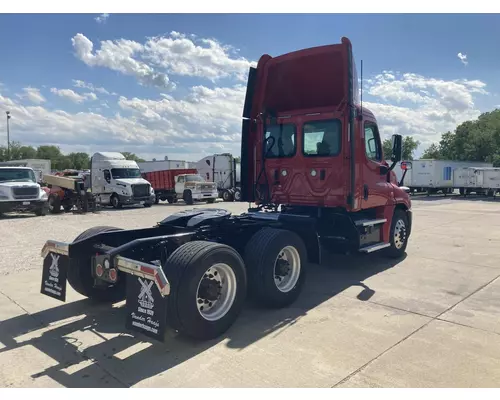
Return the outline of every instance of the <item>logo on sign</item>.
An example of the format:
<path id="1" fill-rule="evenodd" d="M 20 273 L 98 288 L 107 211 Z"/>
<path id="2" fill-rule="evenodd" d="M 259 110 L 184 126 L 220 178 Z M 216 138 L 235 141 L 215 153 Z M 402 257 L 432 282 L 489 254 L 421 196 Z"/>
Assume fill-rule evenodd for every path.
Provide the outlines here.
<path id="1" fill-rule="evenodd" d="M 60 255 L 58 254 L 51 253 L 52 260 L 51 265 L 49 269 L 49 272 L 52 277 L 57 278 L 59 275 L 59 265 L 58 267 L 59 259 Z"/>
<path id="2" fill-rule="evenodd" d="M 144 280 L 140 278 L 138 278 L 138 280 L 141 286 L 141 290 L 138 297 L 138 302 L 141 306 L 142 307 L 148 309 L 152 309 L 154 306 L 154 300 L 152 292 L 152 286 L 155 282 L 148 280 Z"/>

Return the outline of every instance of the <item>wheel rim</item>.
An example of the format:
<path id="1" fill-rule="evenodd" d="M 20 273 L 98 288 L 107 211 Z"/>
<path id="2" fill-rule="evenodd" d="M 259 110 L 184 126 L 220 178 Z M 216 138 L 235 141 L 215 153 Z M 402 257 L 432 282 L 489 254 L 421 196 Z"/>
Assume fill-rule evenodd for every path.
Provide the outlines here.
<path id="1" fill-rule="evenodd" d="M 49 199 L 48 206 L 50 211 L 53 211 L 54 207 L 54 200 L 52 197 Z"/>
<path id="2" fill-rule="evenodd" d="M 291 291 L 295 286 L 299 279 L 301 268 L 301 263 L 300 256 L 296 248 L 292 246 L 285 246 L 279 253 L 276 259 L 274 269 L 274 281 L 276 286 L 280 291 L 285 293 Z"/>
<path id="3" fill-rule="evenodd" d="M 241 193 L 238 191 L 236 191 L 234 196 L 235 200 L 239 201 L 241 198 Z"/>
<path id="4" fill-rule="evenodd" d="M 406 237 L 405 238 L 406 231 L 405 222 L 401 219 L 399 219 L 396 223 L 394 233 L 394 246 L 398 249 L 402 248 L 404 244 Z"/>
<path id="5" fill-rule="evenodd" d="M 216 321 L 224 317 L 231 308 L 236 297 L 237 287 L 236 276 L 233 270 L 229 265 L 222 263 L 216 263 L 206 270 L 199 282 L 196 295 L 196 305 L 200 314 L 205 320 L 212 321 Z"/>
<path id="6" fill-rule="evenodd" d="M 118 205 L 118 201 L 117 197 L 113 197 L 112 199 L 112 203 L 114 207 L 117 207 Z"/>
<path id="7" fill-rule="evenodd" d="M 226 190 L 223 194 L 223 198 L 225 202 L 226 201 L 229 199 L 229 194 Z"/>

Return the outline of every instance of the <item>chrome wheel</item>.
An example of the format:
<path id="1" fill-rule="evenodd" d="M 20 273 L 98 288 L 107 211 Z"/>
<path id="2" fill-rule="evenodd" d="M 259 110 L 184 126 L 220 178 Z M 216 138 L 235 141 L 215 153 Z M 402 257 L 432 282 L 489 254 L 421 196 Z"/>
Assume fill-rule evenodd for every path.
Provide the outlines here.
<path id="1" fill-rule="evenodd" d="M 280 291 L 285 293 L 291 291 L 295 286 L 299 280 L 301 268 L 301 262 L 299 253 L 295 247 L 291 246 L 287 246 L 281 250 L 275 262 L 274 271 L 274 281 L 276 286 Z"/>
<path id="2" fill-rule="evenodd" d="M 236 275 L 233 270 L 229 265 L 223 263 L 219 263 L 211 266 L 204 274 L 199 283 L 196 296 L 197 308 L 200 314 L 205 320 L 212 321 L 216 321 L 222 318 L 231 308 L 236 297 L 237 289 Z"/>
<path id="3" fill-rule="evenodd" d="M 396 223 L 394 231 L 394 245 L 397 249 L 401 249 L 403 246 L 405 242 L 406 238 L 406 227 L 404 221 L 400 218 Z"/>
<path id="4" fill-rule="evenodd" d="M 236 201 L 240 201 L 241 199 L 241 192 L 238 190 L 236 190 L 234 194 L 234 198 Z"/>

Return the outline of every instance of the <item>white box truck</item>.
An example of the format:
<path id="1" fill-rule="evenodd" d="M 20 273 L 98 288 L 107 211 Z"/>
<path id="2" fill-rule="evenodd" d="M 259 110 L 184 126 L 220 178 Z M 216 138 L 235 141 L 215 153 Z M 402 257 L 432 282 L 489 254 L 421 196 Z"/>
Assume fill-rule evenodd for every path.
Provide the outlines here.
<path id="1" fill-rule="evenodd" d="M 36 177 L 37 182 L 42 182 L 43 176 L 51 173 L 51 160 L 43 159 L 23 159 L 21 160 L 14 160 L 2 162 L 1 161 L 0 166 L 15 166 L 31 168 L 34 172 Z"/>
<path id="2" fill-rule="evenodd" d="M 445 194 L 451 193 L 456 189 L 460 187 L 454 184 L 454 171 L 458 168 L 477 167 L 492 167 L 492 163 L 480 162 L 470 162 L 446 160 L 424 159 L 411 161 L 412 167 L 408 181 L 405 177 L 405 182 L 412 192 L 416 191 L 419 192 L 426 191 L 430 194 L 436 193 L 440 191 Z"/>
<path id="3" fill-rule="evenodd" d="M 195 167 L 201 176 L 208 181 L 216 183 L 220 199 L 221 198 L 225 201 L 241 201 L 241 166 L 231 154 L 227 153 L 216 154 L 205 157 L 197 162 Z"/>
<path id="4" fill-rule="evenodd" d="M 115 152 L 96 152 L 91 159 L 91 191 L 96 196 L 97 202 L 103 205 L 110 205 L 116 208 L 120 208 L 124 205 L 130 205 L 141 204 L 149 208 L 155 201 L 155 193 L 150 183 L 141 176 L 141 172 L 138 165 L 135 161 L 127 160 L 121 153 Z"/>
<path id="5" fill-rule="evenodd" d="M 48 208 L 48 197 L 46 191 L 42 189 L 37 180 L 34 170 L 28 167 L 15 166 L 0 166 L 0 214 L 7 212 L 33 212 L 38 216 L 42 216 L 46 215 Z"/>

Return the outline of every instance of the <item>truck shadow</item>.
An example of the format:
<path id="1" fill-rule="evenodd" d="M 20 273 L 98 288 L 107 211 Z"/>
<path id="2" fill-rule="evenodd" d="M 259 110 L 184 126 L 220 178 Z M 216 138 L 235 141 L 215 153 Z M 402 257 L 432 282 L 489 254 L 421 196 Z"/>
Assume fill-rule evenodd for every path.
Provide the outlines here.
<path id="1" fill-rule="evenodd" d="M 363 283 L 365 279 L 392 268 L 403 260 L 390 260 L 377 256 L 358 256 L 326 255 L 323 265 L 313 265 L 309 267 L 307 283 L 301 296 L 292 306 L 278 310 L 263 310 L 248 301 L 243 312 L 230 330 L 220 338 L 206 342 L 195 341 L 171 331 L 167 331 L 165 343 L 153 341 L 140 334 L 128 332 L 124 327 L 125 319 L 124 303 L 112 307 L 108 305 L 97 305 L 86 299 L 66 304 L 29 315 L 25 314 L 0 322 L 0 357 L 13 350 L 26 346 L 32 346 L 55 361 L 53 365 L 28 377 L 34 379 L 45 376 L 66 387 L 129 387 L 153 376 L 160 375 L 220 343 L 234 349 L 242 349 L 269 335 L 279 335 L 279 331 L 294 325 L 311 310 L 351 287 L 359 287 L 360 291 L 357 297 L 358 301 L 368 301 L 377 288 L 370 288 Z M 86 360 L 85 366 L 79 369 L 76 365 Z M 77 367 L 73 374 L 66 371 L 73 366 Z"/>

